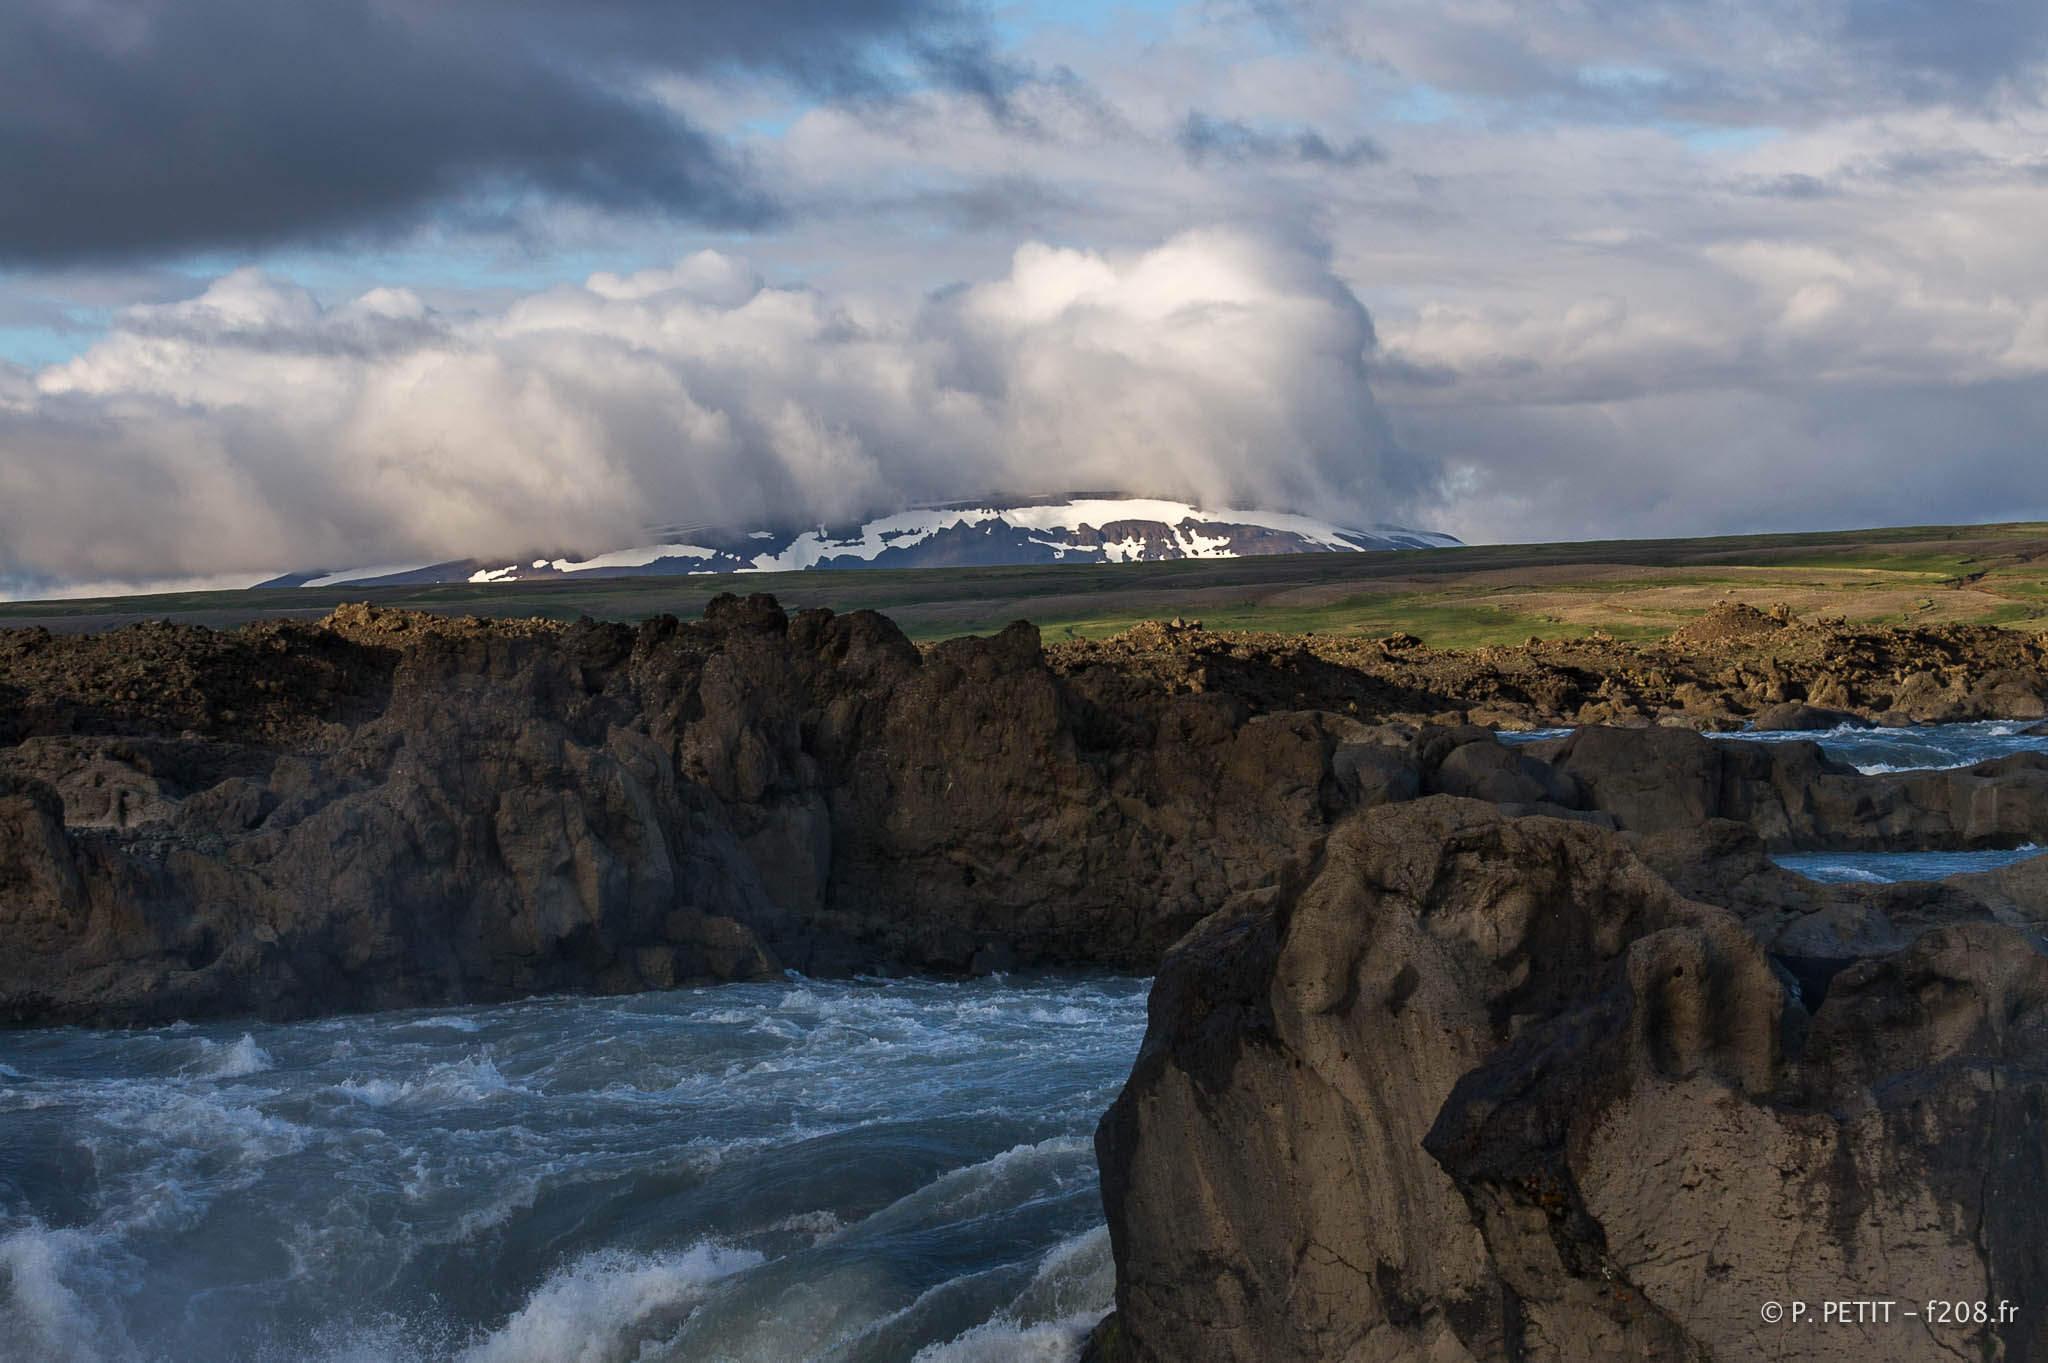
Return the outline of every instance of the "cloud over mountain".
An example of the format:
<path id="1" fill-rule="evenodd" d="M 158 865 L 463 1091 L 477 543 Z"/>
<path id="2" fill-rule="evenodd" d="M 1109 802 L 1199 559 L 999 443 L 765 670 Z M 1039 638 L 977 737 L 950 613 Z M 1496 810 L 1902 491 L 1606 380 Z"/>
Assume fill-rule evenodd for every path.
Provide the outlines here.
<path id="1" fill-rule="evenodd" d="M 301 289 L 248 270 L 226 275 L 193 300 L 130 310 L 106 340 L 0 395 L 0 577 L 139 581 L 334 563 L 603 548 L 628 541 L 653 519 L 784 523 L 985 493 L 1111 486 L 1248 506 L 1306 507 L 1371 521 L 1398 516 L 1430 494 L 1434 471 L 1393 448 L 1366 382 L 1371 320 L 1316 254 L 1243 234 L 1199 231 L 1125 257 L 1025 245 L 1004 277 L 912 300 L 765 286 L 741 261 L 705 251 L 669 269 L 591 277 L 481 316 L 441 316 L 408 291 L 381 289 L 329 308 Z"/>

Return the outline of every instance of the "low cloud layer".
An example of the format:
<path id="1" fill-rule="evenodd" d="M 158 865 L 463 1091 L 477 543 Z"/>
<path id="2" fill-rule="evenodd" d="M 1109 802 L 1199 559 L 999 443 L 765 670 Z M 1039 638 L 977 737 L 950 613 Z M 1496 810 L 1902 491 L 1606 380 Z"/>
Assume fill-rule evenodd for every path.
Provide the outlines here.
<path id="1" fill-rule="evenodd" d="M 1122 258 L 1027 244 L 1004 277 L 910 302 L 764 286 L 741 261 L 705 251 L 665 270 L 591 277 L 481 317 L 442 317 L 405 290 L 376 290 L 335 307 L 251 270 L 229 274 L 190 301 L 135 309 L 80 358 L 0 389 L 0 576 L 24 590 L 52 581 L 129 581 L 616 547 L 656 522 L 787 523 L 986 493 L 1116 487 L 1222 502 L 1289 505 L 1366 519 L 1391 518 L 1431 494 L 1434 471 L 1394 450 L 1367 385 L 1371 321 L 1317 255 L 1237 233 L 1197 232 Z"/>

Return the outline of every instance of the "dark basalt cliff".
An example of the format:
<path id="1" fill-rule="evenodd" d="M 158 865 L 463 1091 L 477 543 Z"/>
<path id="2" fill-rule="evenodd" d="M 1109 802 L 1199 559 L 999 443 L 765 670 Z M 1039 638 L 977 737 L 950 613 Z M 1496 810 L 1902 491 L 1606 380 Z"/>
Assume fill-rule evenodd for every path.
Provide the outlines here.
<path id="1" fill-rule="evenodd" d="M 1097 1137 L 1118 1272 L 1118 1314 L 1096 1333 L 1095 1355 L 1110 1360 L 1424 1360 L 2038 1358 L 2048 1349 L 2048 1234 L 2035 1195 L 2048 1169 L 2048 962 L 2038 949 L 2045 867 L 2026 864 L 1993 885 L 1838 887 L 1811 905 L 1762 865 L 1754 837 L 1733 823 L 1639 840 L 1565 819 L 1511 818 L 1480 802 L 1443 797 L 1372 811 L 1339 829 L 1313 879 L 1241 898 L 1177 945 L 1158 975 L 1141 1059 Z M 1658 864 L 1740 870 L 1732 908 L 1677 891 Z M 1820 1326 L 1823 1301 L 1897 1301 L 1891 1322 Z M 1926 1320 L 1926 1297 L 1991 1302 L 1989 1322 Z M 1890 921 L 1859 951 L 1836 922 L 1816 939 L 1805 920 L 1857 917 Z M 1811 1302 L 1814 1320 L 1772 1323 L 1765 1307 Z M 1940 918 L 1902 933 L 1910 910 Z"/>
<path id="2" fill-rule="evenodd" d="M 1029 625 L 919 650 L 879 615 L 784 611 L 759 597 L 718 599 L 700 624 L 660 618 L 639 626 L 455 620 L 350 606 L 317 626 L 272 622 L 229 633 L 146 625 L 95 637 L 0 632 L 0 1019 L 132 1022 L 239 1013 L 285 1015 L 590 989 L 619 991 L 780 971 L 972 970 L 1058 964 L 1150 969 L 1166 946 L 1223 903 L 1307 870 L 1333 824 L 1357 809 L 1439 791 L 1650 835 L 1734 817 L 1775 848 L 2016 846 L 2048 829 L 2048 763 L 2024 755 L 1963 771 L 1866 777 L 1828 763 L 1813 744 L 1727 745 L 1678 729 L 1582 730 L 1568 739 L 1512 750 L 1482 727 L 1365 723 L 1395 712 L 1289 710 L 1290 686 L 1329 667 L 1284 654 L 1248 653 L 1204 685 L 1109 655 L 1047 656 Z M 1200 631 L 1154 627 L 1155 642 L 1202 650 Z M 2006 692 L 2039 691 L 2038 673 L 2012 673 Z M 2016 645 L 1990 637 L 1969 647 L 2002 656 Z"/>
<path id="3" fill-rule="evenodd" d="M 1350 721 L 1314 714 L 1254 715 L 1225 695 L 1166 697 L 1110 709 L 1048 669 L 1031 626 L 919 651 L 881 616 L 784 612 L 761 597 L 719 600 L 702 624 L 503 626 L 348 610 L 321 627 L 265 626 L 228 635 L 146 628 L 84 641 L 11 638 L 11 742 L 0 757 L 0 1018 L 129 1022 L 235 1013 L 286 1015 L 579 989 L 624 990 L 782 970 L 971 969 L 1086 963 L 1148 969 L 1164 947 L 1219 903 L 1308 860 L 1345 795 L 1331 760 Z"/>

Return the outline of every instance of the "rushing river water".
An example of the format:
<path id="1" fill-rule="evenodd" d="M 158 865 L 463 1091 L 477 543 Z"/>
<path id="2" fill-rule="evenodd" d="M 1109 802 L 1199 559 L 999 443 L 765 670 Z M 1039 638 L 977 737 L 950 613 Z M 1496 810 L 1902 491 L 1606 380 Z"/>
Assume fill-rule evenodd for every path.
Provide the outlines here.
<path id="1" fill-rule="evenodd" d="M 70 1029 L 0 1034 L 0 1358 L 28 1363 L 215 1363 L 224 1359 L 510 1363 L 1064 1359 L 1110 1302 L 1112 1277 L 1090 1138 L 1126 1076 L 1143 1029 L 1145 981 L 1069 976 L 955 983 L 810 981 L 339 1018 L 285 1025 L 176 1026 L 132 1033 Z"/>
<path id="2" fill-rule="evenodd" d="M 2023 751 L 2048 751 L 2048 736 L 2026 732 L 2035 725 L 2030 721 L 1978 721 L 1908 728 L 1840 728 L 1823 731 L 1743 731 L 1708 736 L 1733 741 L 1781 742 L 1803 740 L 1817 741 L 1831 759 L 1855 766 L 1863 774 L 1962 767 Z"/>
<path id="3" fill-rule="evenodd" d="M 1844 883 L 1872 883 L 1936 880 L 1960 873 L 1987 871 L 2042 854 L 2043 848 L 2032 844 L 2016 849 L 1948 852 L 1810 853 L 1772 855 L 1774 863 L 1817 881 Z"/>
<path id="4" fill-rule="evenodd" d="M 1860 729 L 1847 727 L 1820 732 L 1745 732 L 1721 736 L 1731 741 L 1777 742 L 1804 739 L 1818 741 L 1829 758 L 1855 766 L 1865 774 L 1962 767 L 2023 751 L 2048 751 L 2048 736 L 2027 733 L 2029 722 L 1981 721 L 1903 729 Z M 1954 852 L 1900 852 L 1775 854 L 1777 864 L 1819 881 L 1872 883 L 1939 879 L 1959 873 L 1988 870 L 2040 854 L 2042 848 L 2030 845 L 2019 849 Z"/>
<path id="5" fill-rule="evenodd" d="M 339 1018 L 285 1025 L 226 1024 L 118 1032 L 66 1029 L 0 1034 L 0 1359 L 10 1363 L 676 1363 L 901 1360 L 1066 1360 L 1111 1299 L 1112 1277 L 1090 1135 L 1127 1074 L 1142 1033 L 1146 982 L 1093 975 L 953 982 L 810 981 Z M 1902 730 L 1730 735 L 1730 742 L 1817 738 L 1833 757 L 1872 770 L 1963 765 L 2048 741 L 1995 722 Z M 2022 852 L 1780 857 L 1806 874 L 1833 879 L 1921 879 L 2013 860 Z"/>

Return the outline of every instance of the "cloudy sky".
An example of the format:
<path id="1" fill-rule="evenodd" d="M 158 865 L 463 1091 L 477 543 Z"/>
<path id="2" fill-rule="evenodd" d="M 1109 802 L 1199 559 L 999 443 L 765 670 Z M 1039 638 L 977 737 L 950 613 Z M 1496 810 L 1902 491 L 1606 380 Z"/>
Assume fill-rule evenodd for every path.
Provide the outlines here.
<path id="1" fill-rule="evenodd" d="M 2030 0 L 1164 0 L 1121 5 L 890 0 L 19 0 L 0 7 L 0 594 L 252 579 L 278 570 L 613 548 L 655 523 L 799 522 L 985 493 L 1111 488 L 1442 529 L 1473 540 L 1546 540 L 2048 516 L 2048 5 Z"/>

